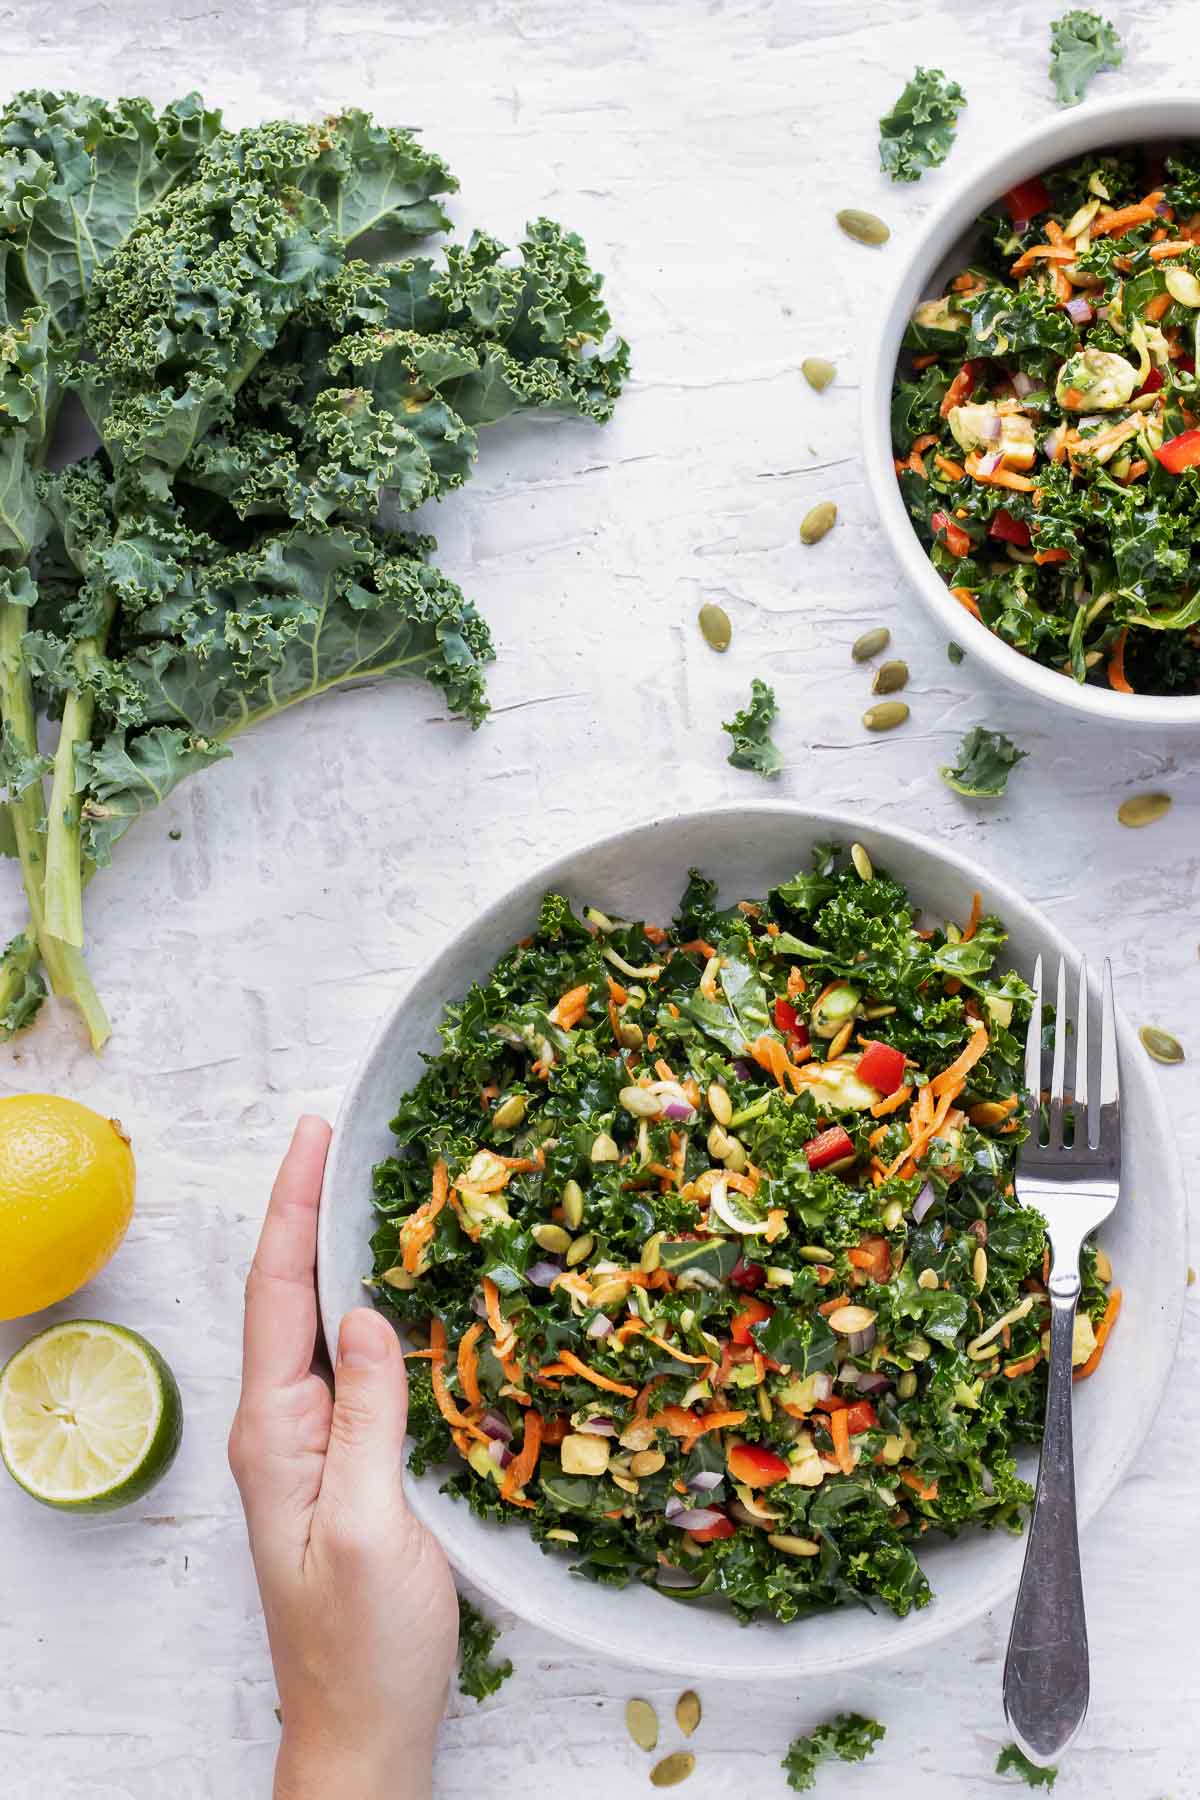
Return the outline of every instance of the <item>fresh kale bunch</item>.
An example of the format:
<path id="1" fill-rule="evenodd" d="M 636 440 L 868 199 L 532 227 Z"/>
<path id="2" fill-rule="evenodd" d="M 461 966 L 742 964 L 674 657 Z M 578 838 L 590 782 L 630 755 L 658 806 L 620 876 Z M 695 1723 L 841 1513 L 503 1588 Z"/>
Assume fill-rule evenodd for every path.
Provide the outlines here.
<path id="1" fill-rule="evenodd" d="M 543 219 L 529 226 L 516 254 L 482 232 L 431 257 L 415 247 L 450 226 L 442 200 L 458 186 L 443 162 L 406 131 L 383 128 L 357 110 L 315 125 L 279 121 L 233 133 L 194 95 L 156 112 L 147 102 L 30 91 L 0 110 L 0 790 L 0 847 L 19 858 L 31 919 L 0 962 L 0 1031 L 7 1036 L 31 1021 L 49 984 L 80 1004 L 96 1047 L 110 1030 L 83 961 L 83 888 L 129 826 L 189 775 L 226 756 L 237 733 L 344 681 L 422 675 L 474 726 L 486 715 L 483 669 L 494 653 L 486 624 L 455 585 L 427 562 L 434 541 L 384 527 L 380 506 L 402 513 L 462 485 L 474 465 L 482 426 L 530 410 L 608 419 L 628 365 L 580 239 Z M 64 445 L 87 422 L 95 448 L 63 469 Z M 38 715 L 59 723 L 54 755 L 39 752 Z"/>
<path id="2" fill-rule="evenodd" d="M 733 746 L 726 760 L 732 767 L 757 773 L 767 779 L 777 779 L 784 766 L 784 759 L 770 735 L 772 725 L 779 712 L 773 690 L 759 679 L 752 680 L 750 704 L 736 713 L 732 720 L 724 723 L 722 728 L 732 736 Z"/>
<path id="3" fill-rule="evenodd" d="M 1073 9 L 1051 23 L 1051 47 L 1050 74 L 1059 103 L 1064 106 L 1073 106 L 1081 101 L 1093 78 L 1103 70 L 1118 67 L 1123 60 L 1124 50 L 1115 27 L 1096 13 L 1080 9 Z"/>
<path id="4" fill-rule="evenodd" d="M 492 1651 L 499 1634 L 499 1628 L 490 1624 L 468 1600 L 459 1594 L 459 1687 L 461 1692 L 479 1702 L 493 1694 L 513 1672 L 511 1660 L 493 1660 Z"/>
<path id="5" fill-rule="evenodd" d="M 790 1745 L 781 1765 L 788 1777 L 788 1786 L 799 1793 L 814 1787 L 818 1765 L 831 1761 L 858 1762 L 870 1755 L 885 1735 L 886 1728 L 862 1715 L 843 1713 L 806 1735 L 798 1736 Z"/>
<path id="6" fill-rule="evenodd" d="M 897 182 L 916 182 L 925 170 L 938 166 L 945 161 L 955 137 L 957 114 L 967 102 L 960 85 L 947 79 L 941 70 L 917 68 L 890 112 L 880 119 L 880 168 Z"/>

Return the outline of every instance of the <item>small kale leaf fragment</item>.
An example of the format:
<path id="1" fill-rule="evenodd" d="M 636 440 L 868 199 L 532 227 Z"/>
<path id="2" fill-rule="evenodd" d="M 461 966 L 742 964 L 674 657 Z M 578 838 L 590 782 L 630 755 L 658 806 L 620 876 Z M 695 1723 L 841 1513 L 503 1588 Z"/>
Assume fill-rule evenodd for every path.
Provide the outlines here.
<path id="1" fill-rule="evenodd" d="M 459 1595 L 459 1690 L 479 1702 L 494 1693 L 513 1672 L 511 1660 L 492 1660 L 491 1653 L 499 1634 L 499 1628 L 490 1624 L 470 1602 Z"/>
<path id="2" fill-rule="evenodd" d="M 998 797 L 1004 793 L 1011 769 L 1028 754 L 1017 748 L 1005 734 L 976 725 L 965 735 L 960 744 L 956 764 L 940 768 L 942 779 L 958 793 L 971 797 Z"/>
<path id="3" fill-rule="evenodd" d="M 880 161 L 882 170 L 896 181 L 917 182 L 924 170 L 944 163 L 954 140 L 957 114 L 966 103 L 964 92 L 956 82 L 948 81 L 941 70 L 917 68 L 890 112 L 880 119 Z"/>
<path id="4" fill-rule="evenodd" d="M 1053 1766 L 1042 1768 L 1031 1763 L 1015 1744 L 1009 1744 L 1001 1750 L 996 1765 L 996 1774 L 1011 1773 L 1017 1775 L 1030 1787 L 1041 1787 L 1052 1788 L 1057 1778 L 1057 1768 Z"/>
<path id="5" fill-rule="evenodd" d="M 770 729 L 778 713 L 774 692 L 768 685 L 756 678 L 752 681 L 750 706 L 737 712 L 732 720 L 723 723 L 722 728 L 733 737 L 733 747 L 727 759 L 731 766 L 757 773 L 768 779 L 777 778 L 783 769 L 784 759 L 770 736 Z"/>
<path id="6" fill-rule="evenodd" d="M 1124 50 L 1115 27 L 1096 13 L 1080 9 L 1073 9 L 1051 23 L 1050 74 L 1060 105 L 1073 106 L 1081 101 L 1093 78 L 1104 69 L 1116 68 L 1123 62 Z"/>
<path id="7" fill-rule="evenodd" d="M 798 1793 L 813 1788 L 818 1765 L 830 1761 L 856 1762 L 864 1760 L 884 1737 L 886 1727 L 857 1713 L 842 1713 L 810 1734 L 799 1736 L 791 1742 L 782 1764 L 790 1787 Z"/>

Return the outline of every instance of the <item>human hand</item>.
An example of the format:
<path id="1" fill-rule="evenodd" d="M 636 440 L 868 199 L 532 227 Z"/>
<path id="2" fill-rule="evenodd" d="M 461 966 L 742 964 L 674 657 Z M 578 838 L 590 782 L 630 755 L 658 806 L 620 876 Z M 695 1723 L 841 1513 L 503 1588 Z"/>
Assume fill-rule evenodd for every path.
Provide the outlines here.
<path id="1" fill-rule="evenodd" d="M 430 1794 L 434 1743 L 457 1647 L 458 1603 L 443 1552 L 406 1506 L 401 1477 L 408 1388 L 399 1341 L 386 1319 L 364 1307 L 342 1321 L 332 1394 L 311 1366 L 317 1335 L 315 1256 L 317 1215 L 330 1127 L 320 1118 L 301 1118 L 276 1180 L 247 1286 L 242 1393 L 229 1441 L 229 1460 L 242 1497 L 281 1703 L 284 1731 L 275 1777 L 275 1800 L 305 1800 L 334 1793 L 343 1800 L 421 1800 Z"/>

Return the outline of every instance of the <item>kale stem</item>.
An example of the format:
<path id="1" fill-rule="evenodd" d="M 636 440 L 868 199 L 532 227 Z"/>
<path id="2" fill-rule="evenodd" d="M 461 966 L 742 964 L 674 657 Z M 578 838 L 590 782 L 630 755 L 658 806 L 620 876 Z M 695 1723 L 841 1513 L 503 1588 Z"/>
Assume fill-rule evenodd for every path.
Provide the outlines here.
<path id="1" fill-rule="evenodd" d="M 87 1023 L 93 1048 L 98 1050 L 110 1035 L 110 1026 L 79 949 L 59 940 L 48 930 L 43 895 L 44 864 L 42 819 L 44 791 L 40 778 L 7 803 L 29 908 L 31 931 L 55 993 L 75 1000 Z M 18 749 L 27 756 L 37 753 L 36 718 L 30 677 L 22 654 L 21 641 L 27 628 L 27 609 L 7 600 L 0 602 L 0 713 Z"/>
<path id="2" fill-rule="evenodd" d="M 81 801 L 76 772 L 76 746 L 90 744 L 94 712 L 94 696 L 83 684 L 89 665 L 100 659 L 116 609 L 116 592 L 105 597 L 99 631 L 75 645 L 74 664 L 82 682 L 67 697 L 54 761 L 48 819 L 45 882 L 45 911 L 47 925 L 52 935 L 77 948 L 83 946 Z"/>

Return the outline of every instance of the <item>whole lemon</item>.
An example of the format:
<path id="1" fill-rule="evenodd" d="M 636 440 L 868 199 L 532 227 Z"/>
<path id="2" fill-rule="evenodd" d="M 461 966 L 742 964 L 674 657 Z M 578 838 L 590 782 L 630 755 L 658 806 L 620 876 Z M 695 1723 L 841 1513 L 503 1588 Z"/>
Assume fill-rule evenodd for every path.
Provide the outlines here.
<path id="1" fill-rule="evenodd" d="M 129 1141 L 116 1121 L 106 1119 L 80 1103 L 54 1095 L 24 1094 L 0 1099 L 0 1320 L 23 1316 L 42 1309 L 74 1293 L 108 1262 L 125 1234 L 134 1210 L 135 1164 Z"/>

